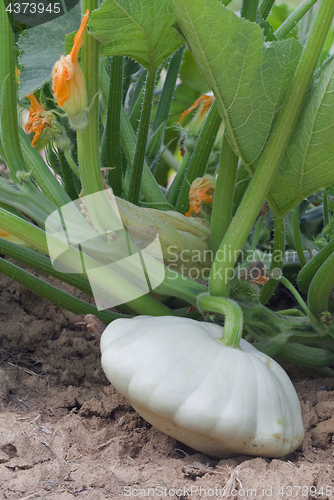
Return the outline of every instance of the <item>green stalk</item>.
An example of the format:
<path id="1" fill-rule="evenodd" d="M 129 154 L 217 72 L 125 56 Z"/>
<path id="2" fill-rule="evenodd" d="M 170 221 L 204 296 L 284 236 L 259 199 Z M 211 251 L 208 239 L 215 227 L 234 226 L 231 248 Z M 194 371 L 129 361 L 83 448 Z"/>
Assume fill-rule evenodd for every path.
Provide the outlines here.
<path id="1" fill-rule="evenodd" d="M 0 207 L 0 227 L 14 235 L 20 237 L 45 254 L 49 255 L 49 249 L 48 245 L 52 245 L 52 248 L 55 254 L 59 255 L 60 262 L 73 272 L 82 273 L 81 253 L 75 248 L 71 247 L 50 235 L 46 241 L 46 233 L 42 230 L 5 210 Z M 110 290 L 119 292 L 121 297 L 126 297 L 127 293 L 132 294 L 134 287 L 132 284 L 106 266 L 101 267 L 101 264 L 85 254 L 85 262 L 89 269 L 95 269 L 100 268 L 101 272 L 99 276 L 94 276 L 93 282 L 98 285 L 101 289 L 106 291 Z M 169 315 L 173 314 L 170 309 L 157 301 L 147 294 L 126 303 L 134 310 L 140 314 L 157 315 Z M 66 252 L 66 256 L 64 258 L 64 252 Z"/>
<path id="2" fill-rule="evenodd" d="M 302 18 L 317 1 L 318 0 L 304 0 L 291 14 L 274 33 L 275 37 L 279 40 L 283 40 L 297 24 Z"/>
<path id="3" fill-rule="evenodd" d="M 229 293 L 229 284 L 237 258 L 246 241 L 252 227 L 270 188 L 296 122 L 298 117 L 321 52 L 324 43 L 334 15 L 334 2 L 330 0 L 321 0 L 307 43 L 305 46 L 280 113 L 259 163 L 237 212 L 231 223 L 213 263 L 210 276 L 210 294 L 227 297 Z M 221 254 L 228 254 L 226 259 L 221 259 Z"/>
<path id="4" fill-rule="evenodd" d="M 151 171 L 145 163 L 144 165 L 141 188 L 146 201 L 155 208 L 162 210 L 170 210 L 174 208 L 168 203 Z M 123 107 L 121 109 L 121 137 L 122 147 L 130 167 L 132 167 L 136 142 L 136 137 L 132 127 Z"/>
<path id="5" fill-rule="evenodd" d="M 234 190 L 236 180 L 238 164 L 238 158 L 232 149 L 225 133 L 224 133 L 218 170 L 218 174 L 213 202 L 213 206 L 211 220 L 211 248 L 214 254 L 216 253 L 230 224 L 232 217 Z"/>
<path id="6" fill-rule="evenodd" d="M 222 120 L 219 113 L 216 99 L 212 104 L 198 139 L 183 179 L 182 184 L 176 205 L 175 210 L 181 213 L 185 213 L 189 208 L 189 190 L 192 183 L 195 179 L 204 175 L 208 159 L 210 155 Z"/>
<path id="7" fill-rule="evenodd" d="M 91 288 L 88 279 L 82 275 L 71 273 L 62 273 L 55 270 L 51 263 L 50 259 L 44 255 L 33 250 L 8 241 L 4 238 L 0 238 L 0 253 L 14 259 L 39 271 L 46 273 L 51 276 L 75 287 L 82 291 L 88 295 L 93 296 Z"/>
<path id="8" fill-rule="evenodd" d="M 188 302 L 192 305 L 196 306 L 199 296 L 208 293 L 208 288 L 204 285 L 176 272 L 177 271 L 165 267 L 165 279 L 155 290 L 158 294 L 168 295 L 180 298 Z"/>
<path id="9" fill-rule="evenodd" d="M 121 133 L 120 118 L 122 103 L 123 67 L 123 57 L 115 56 L 111 58 L 110 69 L 110 75 L 109 92 L 107 114 L 105 127 L 102 142 L 102 153 L 103 155 L 102 164 L 104 168 L 109 168 L 108 177 L 108 183 L 116 196 L 121 196 L 123 191 L 122 182 L 121 149 Z"/>
<path id="10" fill-rule="evenodd" d="M 69 151 L 64 152 L 63 150 L 58 150 L 59 160 L 61 172 L 62 182 L 63 180 L 64 187 L 71 200 L 76 200 L 78 197 L 78 193 L 76 187 L 74 177 L 74 173 L 78 179 L 79 184 L 80 174 L 79 169 L 70 155 Z"/>
<path id="11" fill-rule="evenodd" d="M 87 88 L 87 93 L 89 109 L 88 114 L 88 125 L 83 129 L 77 131 L 77 139 L 78 159 L 80 174 L 84 195 L 86 196 L 103 190 L 103 186 L 100 169 L 99 156 L 99 121 L 98 117 L 99 109 L 99 104 L 97 96 L 99 92 L 99 42 L 85 31 L 83 39 L 83 45 L 81 49 L 81 65 Z M 90 12 L 98 8 L 98 0 L 83 0 L 83 12 L 85 13 L 88 8 Z"/>
<path id="12" fill-rule="evenodd" d="M 282 270 L 284 261 L 285 241 L 284 218 L 275 215 L 273 218 L 274 220 L 274 231 L 273 252 L 271 264 L 270 268 L 270 272 L 274 272 L 274 276 L 275 275 Z M 266 304 L 270 299 L 274 293 L 277 287 L 279 282 L 277 278 L 273 277 L 262 287 L 260 294 L 260 300 L 259 298 L 261 304 Z"/>
<path id="13" fill-rule="evenodd" d="M 15 186 L 9 181 L 0 177 L 0 201 L 9 205 L 21 211 L 34 220 L 35 220 L 38 225 L 43 227 L 46 219 L 52 211 L 58 208 L 44 196 L 37 188 L 35 193 L 31 193 L 31 190 L 24 185 Z"/>
<path id="14" fill-rule="evenodd" d="M 267 19 L 274 5 L 276 0 L 262 0 L 262 1 L 259 8 L 261 16 L 265 20 Z"/>
<path id="15" fill-rule="evenodd" d="M 248 187 L 250 180 L 251 179 L 249 173 L 241 162 L 239 162 L 236 179 L 236 183 L 234 189 L 234 195 L 233 202 L 232 215 L 234 216 Z"/>
<path id="16" fill-rule="evenodd" d="M 142 104 L 143 90 L 146 78 L 147 78 L 147 70 L 142 67 L 140 70 L 140 73 L 135 85 L 131 99 L 130 105 L 127 111 L 131 124 L 133 124 L 133 121 L 137 115 L 136 108 L 141 108 Z"/>
<path id="17" fill-rule="evenodd" d="M 291 308 L 292 309 L 287 309 L 279 311 L 276 311 L 276 314 L 281 315 L 288 316 L 292 316 L 305 317 L 304 313 L 300 310 L 299 309 Z"/>
<path id="18" fill-rule="evenodd" d="M 183 180 L 185 178 L 185 174 L 188 168 L 192 153 L 191 151 L 187 150 L 184 155 L 180 167 L 169 188 L 167 194 L 167 199 L 170 204 L 175 208 L 180 192 Z"/>
<path id="19" fill-rule="evenodd" d="M 334 287 L 334 275 L 333 271 L 334 265 L 334 251 L 323 263 L 314 276 L 311 282 L 308 292 L 308 304 L 311 310 L 314 314 L 318 314 L 324 311 L 328 311 L 328 304 L 329 298 Z"/>
<path id="20" fill-rule="evenodd" d="M 50 201 L 52 201 L 58 208 L 70 202 L 71 198 L 67 194 L 56 178 L 52 173 L 39 153 L 33 148 L 27 135 L 22 128 L 20 132 L 21 145 L 23 153 L 28 169 L 42 191 Z"/>
<path id="21" fill-rule="evenodd" d="M 143 169 L 148 135 L 150 123 L 153 98 L 155 86 L 155 72 L 153 69 L 148 72 L 146 83 L 145 93 L 143 107 L 141 115 L 134 158 L 132 167 L 128 198 L 131 203 L 138 205 L 141 183 Z"/>
<path id="22" fill-rule="evenodd" d="M 207 295 L 199 296 L 198 305 L 202 310 L 216 312 L 224 315 L 224 329 L 221 341 L 224 345 L 238 349 L 242 335 L 243 327 L 243 315 L 241 307 L 235 302 L 225 298 L 219 297 L 214 297 Z"/>
<path id="23" fill-rule="evenodd" d="M 243 17 L 249 20 L 250 21 L 255 22 L 256 20 L 259 0 L 243 0 L 241 11 L 241 17 Z"/>
<path id="24" fill-rule="evenodd" d="M 71 169 L 74 174 L 80 179 L 80 173 L 79 169 L 72 158 L 68 150 L 65 149 L 64 151 L 63 149 L 63 153 L 68 165 Z"/>
<path id="25" fill-rule="evenodd" d="M 308 317 L 310 319 L 311 323 L 316 323 L 317 321 L 316 319 L 298 292 L 294 287 L 286 278 L 282 276 L 280 279 L 281 283 L 292 293 L 294 297 L 297 301 Z"/>
<path id="26" fill-rule="evenodd" d="M 17 171 L 28 171 L 22 153 L 19 136 L 19 129 L 17 113 L 17 85 L 15 77 L 15 64 L 14 41 L 13 33 L 6 10 L 6 2 L 2 1 L 0 5 L 0 45 L 1 49 L 0 66 L 0 86 L 1 124 L 2 156 L 6 163 L 10 171 L 12 180 L 16 184 L 21 184 L 16 175 Z"/>
<path id="27" fill-rule="evenodd" d="M 58 289 L 15 265 L 0 257 L 0 272 L 26 287 L 34 292 L 59 306 L 68 310 L 75 314 L 92 314 L 108 324 L 115 319 L 129 317 L 129 316 L 109 311 L 100 311 L 94 306 L 86 302 Z"/>
<path id="28" fill-rule="evenodd" d="M 301 266 L 305 266 L 306 262 L 302 245 L 300 229 L 299 218 L 299 206 L 298 206 L 293 209 L 293 215 L 292 213 L 293 221 L 293 228 L 294 240 L 295 246 L 299 260 L 301 264 Z"/>
<path id="29" fill-rule="evenodd" d="M 175 89 L 176 81 L 179 73 L 182 60 L 184 52 L 185 46 L 182 46 L 173 56 L 170 62 L 167 73 L 162 92 L 159 101 L 157 108 L 155 117 L 153 123 L 153 132 L 159 129 L 160 125 L 168 120 L 170 110 Z"/>
<path id="30" fill-rule="evenodd" d="M 103 195 L 104 187 L 101 174 L 100 167 L 99 146 L 100 142 L 99 125 L 99 103 L 97 98 L 99 91 L 99 42 L 85 31 L 83 45 L 81 49 L 81 65 L 87 88 L 87 94 L 89 106 L 88 117 L 88 123 L 85 128 L 77 131 L 77 141 L 78 161 L 82 186 L 88 213 L 93 225 L 100 233 L 105 234 L 109 229 L 113 230 L 110 223 L 115 218 L 115 214 L 110 205 L 106 196 Z M 83 11 L 89 10 L 91 12 L 98 8 L 98 0 L 83 0 Z M 100 192 L 98 205 L 93 200 L 89 195 Z"/>

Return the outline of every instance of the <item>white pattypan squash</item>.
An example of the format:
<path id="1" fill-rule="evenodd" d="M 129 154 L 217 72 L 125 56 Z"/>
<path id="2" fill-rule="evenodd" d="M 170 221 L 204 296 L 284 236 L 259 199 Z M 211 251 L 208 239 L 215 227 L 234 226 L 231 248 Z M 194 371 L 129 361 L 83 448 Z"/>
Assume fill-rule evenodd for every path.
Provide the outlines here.
<path id="1" fill-rule="evenodd" d="M 218 325 L 170 316 L 162 317 L 139 316 L 132 319 L 119 319 L 112 322 L 105 330 L 101 339 L 102 365 L 107 377 L 117 390 L 126 397 L 137 412 L 146 420 L 160 430 L 200 452 L 222 458 L 242 454 L 272 457 L 280 457 L 296 449 L 302 441 L 304 432 L 299 401 L 293 385 L 285 372 L 276 362 L 241 338 L 239 350 L 225 345 L 216 339 L 222 336 L 223 328 Z"/>

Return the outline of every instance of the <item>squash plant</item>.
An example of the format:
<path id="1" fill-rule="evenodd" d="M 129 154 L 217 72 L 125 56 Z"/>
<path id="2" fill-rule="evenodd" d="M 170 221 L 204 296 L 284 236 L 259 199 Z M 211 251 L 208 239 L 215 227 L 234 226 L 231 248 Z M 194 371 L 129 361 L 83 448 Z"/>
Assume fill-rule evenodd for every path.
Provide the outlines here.
<path id="1" fill-rule="evenodd" d="M 136 322 L 155 325 L 158 342 L 155 353 L 160 356 L 165 342 L 171 362 L 186 334 L 187 355 L 191 360 L 192 330 L 214 332 L 203 344 L 201 356 L 206 357 L 206 344 L 221 335 L 222 359 L 239 356 L 240 351 L 252 352 L 261 371 L 273 355 L 333 376 L 334 348 L 332 319 L 334 278 L 332 224 L 334 171 L 332 167 L 334 118 L 333 103 L 334 59 L 329 55 L 334 7 L 333 0 L 304 0 L 274 32 L 269 16 L 276 0 L 243 0 L 239 16 L 230 9 L 228 0 L 117 0 L 86 0 L 52 21 L 13 34 L 13 5 L 7 0 L 0 2 L 0 90 L 1 124 L 0 156 L 7 169 L 0 174 L 0 257 L 0 271 L 54 302 L 78 314 L 94 314 L 109 325 L 106 335 L 118 328 L 136 330 Z M 287 437 L 290 446 L 264 446 L 265 453 L 277 456 L 295 448 L 303 437 L 294 389 L 275 365 L 274 385 L 280 386 L 274 401 L 291 399 L 295 419 L 261 400 L 273 443 L 279 419 Z M 91 296 L 109 298 L 95 306 L 59 290 L 14 263 L 12 259 L 58 278 Z M 280 281 L 293 295 L 298 306 L 273 312 L 267 305 Z M 186 107 L 190 109 L 194 99 L 201 107 L 187 128 L 175 124 Z M 172 317 L 160 321 L 172 326 L 170 338 L 160 323 L 137 315 Z M 136 278 L 141 271 L 150 282 L 149 290 L 140 292 Z M 223 455 L 242 452 L 239 441 L 216 452 Z M 116 386 L 125 387 L 120 368 L 109 376 Z M 110 261 L 141 254 L 140 258 L 113 267 Z M 145 371 L 141 359 L 141 343 L 139 334 L 137 357 L 131 360 Z M 29 107 L 29 118 L 23 129 L 21 110 Z M 248 430 L 246 453 L 251 453 L 252 431 Z M 136 407 L 143 405 L 143 399 L 127 395 Z M 178 171 L 172 183 L 166 184 L 170 169 Z M 179 152 L 174 155 L 176 135 L 180 135 Z M 261 439 L 255 442 L 254 454 L 260 453 Z M 216 453 L 213 449 L 197 445 L 198 449 Z M 66 232 L 69 223 L 73 233 L 70 240 Z M 114 369 L 104 364 L 107 375 Z M 152 243 L 158 233 L 159 247 Z M 240 339 L 241 333 L 253 346 Z"/>

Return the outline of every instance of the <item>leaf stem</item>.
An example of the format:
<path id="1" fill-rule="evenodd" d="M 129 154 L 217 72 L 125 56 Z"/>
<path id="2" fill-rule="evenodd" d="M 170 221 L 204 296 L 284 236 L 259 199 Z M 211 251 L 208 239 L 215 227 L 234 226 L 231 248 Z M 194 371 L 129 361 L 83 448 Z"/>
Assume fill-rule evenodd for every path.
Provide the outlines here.
<path id="1" fill-rule="evenodd" d="M 16 216 L 0 207 L 0 227 L 14 235 L 23 239 L 48 256 L 50 244 L 52 247 L 54 254 L 59 256 L 58 258 L 59 262 L 68 268 L 69 272 L 82 273 L 82 254 L 76 248 L 72 247 L 49 234 L 47 241 L 45 232 L 32 224 Z M 95 284 L 108 294 L 109 292 L 118 297 L 135 311 L 141 314 L 157 315 L 157 316 L 174 314 L 168 307 L 162 304 L 149 295 L 143 295 L 136 299 L 126 302 L 126 296 L 133 296 L 133 291 L 137 294 L 138 290 L 135 286 L 107 266 L 101 266 L 100 263 L 85 253 L 85 264 L 88 269 L 99 269 L 102 271 L 90 278 L 91 285 Z"/>
<path id="2" fill-rule="evenodd" d="M 70 202 L 71 200 L 57 179 L 52 173 L 39 153 L 32 147 L 29 139 L 23 129 L 21 129 L 19 134 L 21 142 L 22 151 L 28 168 L 39 187 L 46 197 L 58 207 Z"/>
<path id="3" fill-rule="evenodd" d="M 229 282 L 233 272 L 234 266 L 269 190 L 298 117 L 321 52 L 324 43 L 334 15 L 334 2 L 330 0 L 322 0 L 320 4 L 308 38 L 280 113 L 262 156 L 243 199 L 234 217 L 214 260 L 210 275 L 210 293 L 214 295 L 227 297 L 229 293 Z M 225 254 L 225 258 L 221 260 L 221 252 Z"/>
<path id="4" fill-rule="evenodd" d="M 143 169 L 148 135 L 150 123 L 153 98 L 155 86 L 155 70 L 149 71 L 147 76 L 144 100 L 140 121 L 135 153 L 132 167 L 128 198 L 131 203 L 138 205 L 141 183 Z"/>
<path id="5" fill-rule="evenodd" d="M 88 295 L 93 296 L 93 294 L 88 279 L 83 276 L 76 273 L 62 273 L 55 270 L 51 263 L 50 259 L 44 255 L 29 248 L 24 247 L 6 240 L 5 238 L 0 238 L 0 253 L 7 256 L 15 259 L 22 263 L 32 267 L 37 270 L 43 272 L 75 287 L 82 291 Z"/>
<path id="6" fill-rule="evenodd" d="M 306 264 L 306 260 L 304 254 L 302 243 L 300 230 L 299 215 L 299 206 L 298 206 L 293 209 L 292 217 L 293 227 L 294 240 L 295 246 L 297 253 L 301 266 L 303 266 Z"/>
<path id="7" fill-rule="evenodd" d="M 123 65 L 123 57 L 117 56 L 113 56 L 110 62 L 110 78 L 107 115 L 102 142 L 102 164 L 103 168 L 109 168 L 108 177 L 108 183 L 116 196 L 121 196 L 123 191 L 122 182 L 121 147 L 121 133 L 120 118 L 122 105 Z"/>
<path id="8" fill-rule="evenodd" d="M 291 14 L 274 33 L 275 37 L 279 40 L 285 39 L 290 32 L 297 24 L 300 20 L 317 1 L 318 0 L 304 0 Z"/>
<path id="9" fill-rule="evenodd" d="M 146 201 L 155 206 L 153 207 L 161 210 L 169 210 L 173 208 L 167 201 L 151 171 L 145 163 L 143 168 L 141 188 Z M 128 117 L 123 107 L 121 109 L 121 141 L 123 150 L 127 160 L 131 167 L 133 163 L 135 147 L 136 145 L 136 137 Z"/>
<path id="10" fill-rule="evenodd" d="M 214 254 L 216 253 L 230 224 L 232 217 L 234 190 L 236 180 L 238 164 L 238 157 L 234 152 L 225 133 L 224 133 L 218 170 L 218 174 L 213 202 L 213 206 L 211 220 L 211 248 Z"/>
<path id="11" fill-rule="evenodd" d="M 10 171 L 11 177 L 15 184 L 20 184 L 16 175 L 17 171 L 28 171 L 23 156 L 20 144 L 18 119 L 17 114 L 17 85 L 15 77 L 15 65 L 14 38 L 10 22 L 6 10 L 6 2 L 1 2 L 0 7 L 0 45 L 1 49 L 0 66 L 0 97 L 1 111 L 0 120 L 1 128 L 3 157 Z"/>
<path id="12" fill-rule="evenodd" d="M 281 283 L 291 292 L 308 317 L 310 319 L 311 323 L 317 323 L 316 319 L 309 308 L 304 301 L 299 293 L 295 288 L 286 278 L 282 276 L 280 279 Z"/>
<path id="13" fill-rule="evenodd" d="M 170 110 L 175 89 L 176 81 L 179 73 L 182 60 L 185 48 L 185 44 L 179 49 L 177 50 L 171 59 L 167 72 L 162 92 L 160 97 L 152 127 L 154 133 L 160 126 L 163 122 L 167 123 Z"/>
<path id="14" fill-rule="evenodd" d="M 262 1 L 259 8 L 261 16 L 265 20 L 267 19 L 274 5 L 276 0 L 262 0 Z"/>
<path id="15" fill-rule="evenodd" d="M 50 284 L 40 279 L 10 262 L 0 257 L 0 272 L 4 274 L 29 289 L 54 303 L 59 306 L 68 310 L 76 314 L 93 314 L 103 321 L 109 323 L 115 319 L 129 316 L 109 311 L 100 311 L 94 306 L 65 292 L 62 291 Z"/>
<path id="16" fill-rule="evenodd" d="M 63 153 L 67 162 L 71 169 L 74 174 L 80 179 L 80 173 L 79 169 L 72 158 L 68 150 L 66 149 L 62 151 L 64 152 Z"/>
<path id="17" fill-rule="evenodd" d="M 241 11 L 241 17 L 243 17 L 247 19 L 252 22 L 256 21 L 259 0 L 243 0 Z"/>
<path id="18" fill-rule="evenodd" d="M 99 90 L 99 42 L 85 31 L 83 45 L 81 49 L 81 65 L 87 88 L 87 94 L 89 106 L 88 117 L 88 123 L 85 128 L 77 131 L 77 141 L 78 159 L 80 174 L 84 195 L 86 196 L 103 190 L 103 186 L 100 169 L 99 156 L 99 121 L 98 117 L 99 109 L 99 103 L 97 97 Z M 98 0 L 83 0 L 83 11 L 85 13 L 88 8 L 90 12 L 98 8 Z"/>

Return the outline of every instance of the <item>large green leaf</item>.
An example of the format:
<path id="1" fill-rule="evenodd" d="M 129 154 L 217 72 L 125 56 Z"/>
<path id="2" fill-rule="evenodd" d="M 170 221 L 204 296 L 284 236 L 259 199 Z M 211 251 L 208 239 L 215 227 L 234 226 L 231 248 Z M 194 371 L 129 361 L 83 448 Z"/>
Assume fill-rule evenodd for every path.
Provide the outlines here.
<path id="1" fill-rule="evenodd" d="M 272 185 L 269 200 L 274 210 L 278 213 L 284 215 L 305 198 L 320 189 L 334 184 L 334 59 L 320 72 L 319 78 L 312 83 L 304 106 Z"/>
<path id="2" fill-rule="evenodd" d="M 257 25 L 235 15 L 233 11 L 223 6 L 219 0 L 173 0 L 174 9 L 178 22 L 204 78 L 216 97 L 221 115 L 224 119 L 229 139 L 236 152 L 248 164 L 256 162 L 264 147 L 278 111 L 283 101 L 301 52 L 301 45 L 294 39 L 265 43 L 261 28 Z"/>
<path id="3" fill-rule="evenodd" d="M 149 70 L 155 71 L 161 63 L 184 43 L 184 38 L 172 27 L 176 22 L 171 5 L 171 0 L 105 0 L 99 9 L 93 12 L 89 24 L 93 35 L 104 44 L 101 48 L 101 55 L 123 55 L 130 56 Z"/>
<path id="4" fill-rule="evenodd" d="M 19 57 L 20 71 L 20 81 L 19 96 L 23 97 L 33 92 L 42 86 L 44 82 L 50 79 L 53 66 L 55 63 L 65 51 L 64 47 L 66 34 L 78 30 L 81 20 L 81 10 L 80 3 L 64 15 L 54 20 L 27 30 L 22 34 L 19 40 L 20 58 Z"/>

